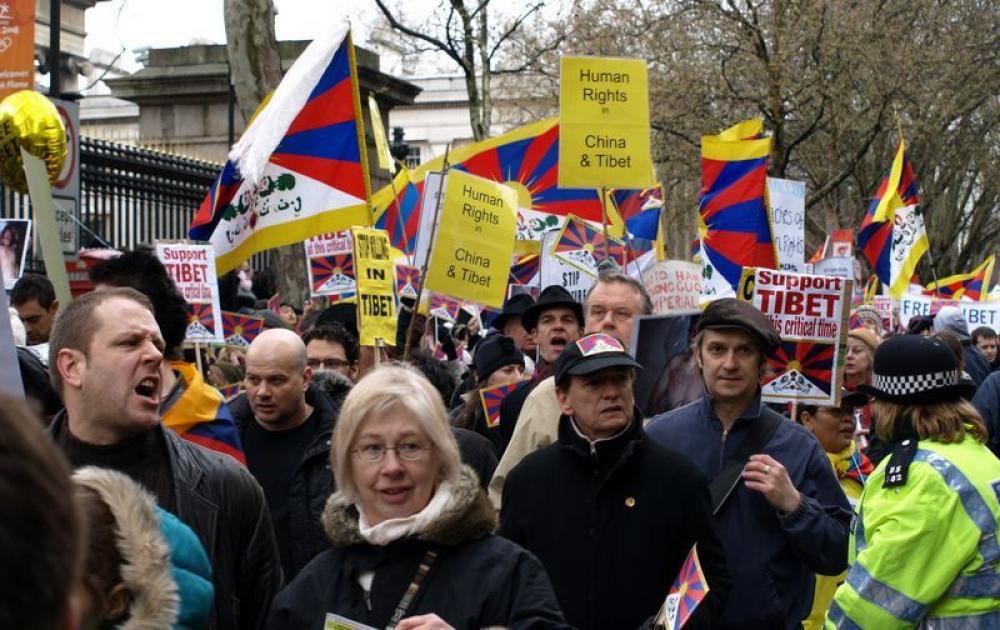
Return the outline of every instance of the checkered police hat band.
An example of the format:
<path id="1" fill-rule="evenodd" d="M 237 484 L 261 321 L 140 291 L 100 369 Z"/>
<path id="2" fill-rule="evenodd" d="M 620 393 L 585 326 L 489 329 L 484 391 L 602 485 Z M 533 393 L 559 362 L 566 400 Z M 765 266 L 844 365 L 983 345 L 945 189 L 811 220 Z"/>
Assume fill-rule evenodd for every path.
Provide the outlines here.
<path id="1" fill-rule="evenodd" d="M 899 376 L 891 376 L 874 374 L 872 387 L 887 395 L 894 396 L 904 396 L 956 385 L 960 382 L 957 371 L 947 371 L 934 373 Z"/>

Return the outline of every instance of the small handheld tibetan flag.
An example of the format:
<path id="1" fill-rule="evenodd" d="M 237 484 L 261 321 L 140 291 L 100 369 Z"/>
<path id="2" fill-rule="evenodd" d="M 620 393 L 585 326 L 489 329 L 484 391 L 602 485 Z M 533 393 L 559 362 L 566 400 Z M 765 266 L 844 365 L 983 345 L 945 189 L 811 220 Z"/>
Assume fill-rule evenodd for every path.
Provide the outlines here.
<path id="1" fill-rule="evenodd" d="M 248 347 L 256 337 L 263 329 L 263 318 L 248 316 L 233 312 L 222 311 L 223 338 L 226 344 L 242 347 Z"/>
<path id="2" fill-rule="evenodd" d="M 218 389 L 227 403 L 236 398 L 242 392 L 242 383 L 238 382 L 218 387 Z"/>
<path id="3" fill-rule="evenodd" d="M 677 630 L 683 627 L 706 596 L 710 589 L 700 565 L 696 544 L 689 553 L 681 568 L 680 572 L 673 584 L 656 620 L 658 626 L 664 627 L 668 630 Z"/>
<path id="4" fill-rule="evenodd" d="M 505 397 L 513 391 L 519 383 L 516 382 L 505 385 L 501 385 L 490 388 L 480 390 L 480 396 L 488 428 L 495 428 L 499 425 L 500 415 L 500 407 Z"/>

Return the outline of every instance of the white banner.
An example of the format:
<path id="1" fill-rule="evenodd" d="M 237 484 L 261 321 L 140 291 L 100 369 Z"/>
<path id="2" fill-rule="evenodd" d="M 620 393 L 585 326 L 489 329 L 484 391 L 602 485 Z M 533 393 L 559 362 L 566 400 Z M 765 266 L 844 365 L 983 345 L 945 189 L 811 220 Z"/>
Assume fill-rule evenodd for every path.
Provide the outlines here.
<path id="1" fill-rule="evenodd" d="M 773 234 L 778 260 L 779 270 L 800 273 L 805 271 L 804 249 L 805 245 L 804 231 L 805 217 L 805 195 L 806 191 L 805 182 L 767 177 L 767 184 Z"/>
<path id="2" fill-rule="evenodd" d="M 652 301 L 654 314 L 661 315 L 687 311 L 697 310 L 701 291 L 701 267 L 688 261 L 669 260 L 657 263 L 644 272 L 642 280 L 648 291 Z"/>
<path id="3" fill-rule="evenodd" d="M 851 257 L 829 257 L 818 262 L 813 265 L 813 273 L 817 275 L 840 277 L 847 279 L 853 279 L 855 271 L 855 260 Z"/>
<path id="4" fill-rule="evenodd" d="M 540 269 L 541 287 L 546 287 L 552 285 L 558 285 L 564 287 L 579 303 L 583 303 L 586 293 L 596 281 L 595 277 L 571 265 L 565 263 L 549 252 L 559 237 L 560 232 L 549 232 L 544 234 L 542 239 Z"/>
<path id="5" fill-rule="evenodd" d="M 920 315 L 926 316 L 935 315 L 943 306 L 957 306 L 962 309 L 970 332 L 979 326 L 987 326 L 1000 333 L 1000 302 L 972 302 L 941 299 L 930 296 L 904 294 L 899 301 L 899 317 L 901 325 L 905 328 L 912 317 Z"/>

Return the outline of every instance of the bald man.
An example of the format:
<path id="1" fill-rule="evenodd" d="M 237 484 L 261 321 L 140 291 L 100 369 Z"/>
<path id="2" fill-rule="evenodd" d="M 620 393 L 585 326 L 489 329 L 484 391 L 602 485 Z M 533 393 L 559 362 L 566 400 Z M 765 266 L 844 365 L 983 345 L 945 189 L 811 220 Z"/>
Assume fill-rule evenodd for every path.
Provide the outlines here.
<path id="1" fill-rule="evenodd" d="M 327 546 L 320 524 L 320 516 L 326 500 L 333 488 L 333 478 L 328 462 L 331 438 L 337 411 L 330 399 L 312 383 L 312 371 L 307 365 L 305 345 L 295 333 L 286 329 L 269 329 L 260 334 L 249 347 L 246 358 L 245 392 L 230 404 L 242 441 L 249 469 L 263 488 L 273 522 L 286 583 L 307 563 Z"/>

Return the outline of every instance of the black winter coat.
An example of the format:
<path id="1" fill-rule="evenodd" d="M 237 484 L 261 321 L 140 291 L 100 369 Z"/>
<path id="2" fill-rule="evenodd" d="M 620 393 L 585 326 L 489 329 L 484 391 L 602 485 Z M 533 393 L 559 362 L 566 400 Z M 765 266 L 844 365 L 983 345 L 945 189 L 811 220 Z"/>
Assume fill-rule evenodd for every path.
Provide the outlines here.
<path id="1" fill-rule="evenodd" d="M 284 577 L 287 583 L 313 558 L 328 547 L 328 542 L 320 524 L 320 520 L 326 500 L 334 490 L 334 480 L 329 458 L 332 435 L 339 410 L 324 392 L 310 383 L 305 395 L 306 403 L 313 407 L 318 417 L 315 432 L 304 452 L 289 484 L 289 524 L 290 540 L 288 546 L 291 557 L 283 560 L 290 573 Z M 235 420 L 242 443 L 246 443 L 245 435 L 247 423 L 255 421 L 245 393 L 229 403 L 230 410 Z"/>
<path id="2" fill-rule="evenodd" d="M 208 554 L 211 563 L 215 610 L 214 627 L 220 630 L 239 629 L 253 630 L 260 627 L 271 601 L 281 584 L 281 567 L 272 525 L 263 492 L 249 471 L 228 455 L 209 450 L 186 440 L 160 425 L 157 429 L 164 432 L 173 481 L 176 516 L 195 532 Z M 64 414 L 60 414 L 52 422 L 49 430 L 58 445 L 61 432 L 65 430 Z"/>
<path id="3" fill-rule="evenodd" d="M 334 545 L 315 559 L 276 598 L 266 627 L 270 630 L 321 630 L 327 612 L 378 628 L 386 627 L 429 548 L 439 552 L 404 617 L 434 613 L 458 630 L 500 626 L 515 629 L 568 628 L 560 612 L 544 569 L 533 555 L 509 541 L 490 534 L 496 522 L 495 513 L 470 468 L 465 467 L 451 503 L 438 520 L 418 536 L 405 538 L 382 547 L 369 544 L 359 535 L 357 509 L 338 501 L 339 496 L 331 497 L 323 516 L 324 526 Z M 358 580 L 360 573 L 375 571 L 370 591 L 364 592 Z"/>
<path id="4" fill-rule="evenodd" d="M 710 498 L 705 478 L 679 454 L 646 438 L 636 409 L 636 418 L 622 434 L 593 444 L 580 434 L 567 416 L 561 416 L 558 442 L 529 455 L 509 473 L 503 489 L 500 533 L 537 555 L 549 574 L 567 621 L 579 629 L 636 628 L 658 612 L 694 543 L 711 590 L 685 628 L 707 627 L 721 614 L 729 584 L 729 574 L 712 519 Z"/>

